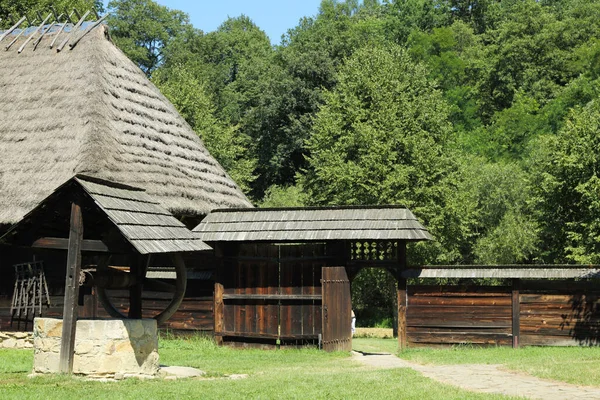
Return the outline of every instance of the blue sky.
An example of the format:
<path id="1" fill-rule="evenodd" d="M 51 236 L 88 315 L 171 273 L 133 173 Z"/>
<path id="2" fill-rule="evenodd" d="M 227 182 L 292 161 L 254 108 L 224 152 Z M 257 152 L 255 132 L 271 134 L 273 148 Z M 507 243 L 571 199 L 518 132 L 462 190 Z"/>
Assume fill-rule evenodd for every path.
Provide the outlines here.
<path id="1" fill-rule="evenodd" d="M 317 14 L 321 0 L 214 0 L 210 1 L 202 0 L 158 0 L 157 2 L 171 9 L 177 9 L 185 12 L 190 16 L 191 24 L 205 32 L 213 31 L 229 17 L 235 17 L 244 14 L 252 19 L 254 23 L 266 33 L 273 44 L 279 44 L 282 35 L 289 29 L 297 26 L 300 19 L 305 16 L 313 16 Z"/>

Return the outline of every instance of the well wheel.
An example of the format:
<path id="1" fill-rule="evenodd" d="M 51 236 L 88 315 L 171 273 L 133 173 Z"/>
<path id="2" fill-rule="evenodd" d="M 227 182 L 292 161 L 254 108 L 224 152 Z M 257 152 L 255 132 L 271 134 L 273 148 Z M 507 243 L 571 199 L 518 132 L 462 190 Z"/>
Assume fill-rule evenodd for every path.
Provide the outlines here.
<path id="1" fill-rule="evenodd" d="M 140 284 L 144 290 L 150 290 L 160 292 L 172 293 L 173 295 L 166 307 L 153 317 L 159 325 L 165 322 L 176 312 L 184 298 L 187 282 L 187 274 L 184 261 L 180 254 L 172 254 L 171 260 L 175 268 L 176 277 L 170 284 L 158 279 L 146 277 L 146 270 Z M 109 315 L 115 318 L 124 319 L 129 318 L 129 316 L 120 311 L 112 302 L 107 289 L 103 287 L 96 287 L 97 296 L 100 303 Z"/>

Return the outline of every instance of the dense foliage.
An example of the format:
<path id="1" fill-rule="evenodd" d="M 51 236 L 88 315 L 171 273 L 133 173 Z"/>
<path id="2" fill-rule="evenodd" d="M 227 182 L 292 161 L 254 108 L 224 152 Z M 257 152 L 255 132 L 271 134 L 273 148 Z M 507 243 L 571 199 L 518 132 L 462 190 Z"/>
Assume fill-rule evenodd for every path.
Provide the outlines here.
<path id="1" fill-rule="evenodd" d="M 600 134 L 600 0 L 323 0 L 316 15 L 304 17 L 275 44 L 245 15 L 227 19 L 215 32 L 204 33 L 192 26 L 186 13 L 169 9 L 150 0 L 113 0 L 108 3 L 110 34 L 119 47 L 147 73 L 204 141 L 207 146 L 256 204 L 267 206 L 351 204 L 400 204 L 411 208 L 437 238 L 435 243 L 417 246 L 410 253 L 414 263 L 447 263 L 600 262 L 600 181 L 597 175 Z M 47 9 L 48 0 L 17 0 L 0 5 L 0 16 Z M 61 8 L 101 6 L 101 2 L 90 0 L 52 1 Z"/>
<path id="2" fill-rule="evenodd" d="M 244 15 L 226 20 L 215 32 L 205 33 L 192 27 L 185 13 L 163 7 L 150 0 L 113 0 L 109 4 L 113 40 L 151 77 L 256 204 L 270 206 L 350 204 L 399 204 L 409 206 L 431 231 L 437 242 L 414 247 L 410 252 L 413 263 L 513 263 L 600 262 L 600 29 L 600 0 L 338 0 L 323 0 L 317 14 L 300 19 L 275 46 L 260 28 Z M 47 5 L 45 0 L 23 0 L 0 6 L 0 17 L 32 4 Z M 60 5 L 86 3 L 86 0 L 60 1 Z"/>
<path id="3" fill-rule="evenodd" d="M 415 246 L 410 253 L 412 263 L 457 263 L 598 262 L 600 257 L 599 186 L 596 170 L 599 143 L 600 0 L 488 0 L 475 2 L 456 0 L 323 0 L 316 16 L 302 18 L 274 47 L 264 33 L 246 15 L 227 19 L 215 32 L 205 33 L 191 27 L 185 14 L 156 5 L 152 0 L 114 0 L 110 4 L 114 39 L 152 78 L 200 135 L 208 147 L 257 204 L 267 206 L 351 204 L 398 204 L 410 207 L 436 237 L 436 243 Z M 121 24 L 134 19 L 137 24 Z"/>

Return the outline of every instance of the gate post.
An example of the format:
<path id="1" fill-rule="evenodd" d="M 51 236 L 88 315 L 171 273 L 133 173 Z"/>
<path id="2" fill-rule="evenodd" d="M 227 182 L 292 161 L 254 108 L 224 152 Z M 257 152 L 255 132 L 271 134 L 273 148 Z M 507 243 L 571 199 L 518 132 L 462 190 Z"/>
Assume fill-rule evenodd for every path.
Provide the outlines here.
<path id="1" fill-rule="evenodd" d="M 407 326 L 406 320 L 407 298 L 407 280 L 404 278 L 398 278 L 397 280 L 398 290 L 397 288 L 398 306 L 398 341 L 399 349 L 402 350 L 407 347 L 407 336 L 406 332 Z"/>
<path id="2" fill-rule="evenodd" d="M 402 277 L 402 271 L 406 269 L 407 264 L 406 255 L 406 241 L 398 241 L 397 245 L 398 257 L 398 267 L 396 272 L 397 286 L 398 319 L 398 341 L 399 349 L 402 350 L 406 348 L 408 343 L 407 340 L 407 322 L 406 318 L 407 306 L 407 279 Z"/>
<path id="3" fill-rule="evenodd" d="M 223 324 L 224 316 L 224 307 L 223 300 L 224 288 L 222 279 L 223 275 L 224 261 L 223 262 L 224 254 L 220 244 L 216 244 L 214 248 L 215 250 L 215 257 L 216 261 L 214 291 L 213 318 L 214 325 L 213 330 L 215 341 L 218 345 L 223 345 L 223 338 L 222 333 L 224 328 Z"/>
<path id="4" fill-rule="evenodd" d="M 519 294 L 520 286 L 520 279 L 512 279 L 512 348 L 519 348 L 520 324 L 520 292 Z"/>

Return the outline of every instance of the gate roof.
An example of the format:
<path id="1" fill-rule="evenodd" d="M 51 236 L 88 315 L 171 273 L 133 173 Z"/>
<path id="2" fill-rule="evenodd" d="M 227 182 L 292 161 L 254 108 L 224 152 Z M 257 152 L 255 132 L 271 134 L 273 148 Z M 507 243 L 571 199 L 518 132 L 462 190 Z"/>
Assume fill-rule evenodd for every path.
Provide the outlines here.
<path id="1" fill-rule="evenodd" d="M 407 208 L 396 206 L 366 207 L 291 208 L 283 209 L 249 209 L 217 210 L 210 213 L 194 230 L 204 242 L 250 241 L 291 242 L 341 240 L 400 240 L 411 241 L 432 240 L 431 236 L 427 230 Z"/>

